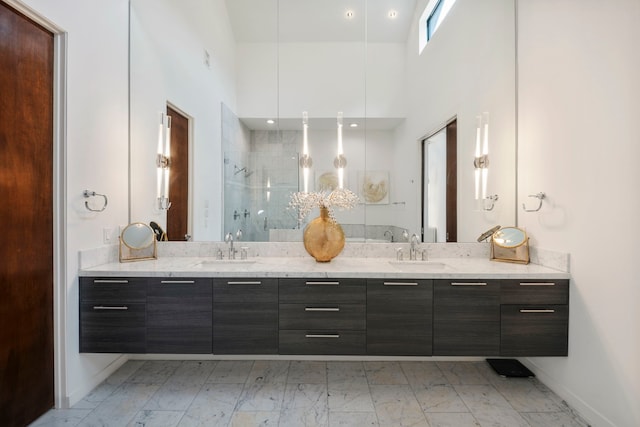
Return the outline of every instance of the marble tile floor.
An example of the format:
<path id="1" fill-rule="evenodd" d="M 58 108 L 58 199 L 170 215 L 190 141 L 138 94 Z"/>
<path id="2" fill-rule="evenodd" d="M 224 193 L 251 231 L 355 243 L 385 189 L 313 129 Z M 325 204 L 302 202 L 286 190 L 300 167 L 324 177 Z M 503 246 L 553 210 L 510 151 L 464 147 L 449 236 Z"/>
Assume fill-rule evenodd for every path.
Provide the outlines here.
<path id="1" fill-rule="evenodd" d="M 486 362 L 384 361 L 305 361 L 268 360 L 244 361 L 129 361 L 71 409 L 49 411 L 30 426 L 113 426 L 154 427 L 231 426 L 235 427 L 272 426 L 290 427 L 313 426 L 397 426 L 464 427 L 468 426 L 517 427 L 584 427 L 588 425 L 561 399 L 536 379 L 503 378 L 494 373 Z"/>

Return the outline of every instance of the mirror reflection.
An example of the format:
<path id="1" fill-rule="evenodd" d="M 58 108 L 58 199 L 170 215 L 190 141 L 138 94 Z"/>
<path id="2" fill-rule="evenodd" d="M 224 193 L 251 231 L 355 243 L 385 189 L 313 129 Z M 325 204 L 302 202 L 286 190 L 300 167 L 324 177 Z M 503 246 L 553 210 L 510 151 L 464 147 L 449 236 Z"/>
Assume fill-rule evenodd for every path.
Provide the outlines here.
<path id="1" fill-rule="evenodd" d="M 143 249 L 151 246 L 154 241 L 154 234 L 150 226 L 140 223 L 133 223 L 135 224 L 130 224 L 124 228 L 121 234 L 121 239 L 124 244 L 131 249 Z"/>
<path id="2" fill-rule="evenodd" d="M 495 232 L 492 237 L 494 243 L 502 247 L 509 248 L 514 248 L 519 246 L 523 244 L 527 241 L 527 237 L 525 232 L 521 229 L 514 227 L 505 227 Z"/>
<path id="3" fill-rule="evenodd" d="M 456 241 L 474 241 L 478 233 L 494 223 L 515 223 L 515 146 L 514 0 L 457 0 L 436 32 L 420 53 L 426 0 L 410 1 L 358 0 L 346 7 L 342 1 L 304 2 L 293 0 L 191 0 L 178 4 L 169 0 L 131 0 L 131 220 L 165 224 L 170 241 L 192 235 L 194 240 L 220 240 L 224 234 L 242 229 L 244 240 L 300 240 L 296 213 L 286 209 L 290 192 L 303 190 L 305 182 L 299 160 L 303 152 L 303 112 L 308 114 L 308 149 L 313 162 L 306 181 L 311 192 L 333 185 L 338 172 L 333 164 L 338 151 L 337 116 L 343 114 L 344 185 L 359 195 L 362 202 L 352 211 L 337 213 L 348 239 L 366 241 L 402 241 L 402 235 L 417 233 L 425 241 L 443 241 L 454 219 L 435 220 L 442 216 L 455 218 Z M 187 164 L 180 173 L 189 177 L 186 191 L 169 191 L 172 208 L 160 210 L 155 199 L 157 172 L 155 166 L 158 112 L 165 112 L 169 106 L 185 117 Z M 424 141 L 453 120 L 457 122 L 455 189 L 455 203 L 429 205 L 429 188 L 436 184 L 428 166 L 436 160 L 423 152 Z M 491 112 L 488 181 L 489 192 L 500 197 L 490 212 L 474 196 L 474 163 L 477 114 Z M 182 207 L 188 232 L 170 233 L 171 216 Z"/>

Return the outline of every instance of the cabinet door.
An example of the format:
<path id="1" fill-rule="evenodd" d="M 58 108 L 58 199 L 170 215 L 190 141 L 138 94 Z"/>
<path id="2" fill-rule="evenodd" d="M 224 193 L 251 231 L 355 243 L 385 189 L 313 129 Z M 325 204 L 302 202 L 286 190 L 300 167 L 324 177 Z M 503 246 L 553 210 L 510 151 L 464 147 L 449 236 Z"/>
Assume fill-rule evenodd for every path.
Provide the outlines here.
<path id="1" fill-rule="evenodd" d="M 205 353 L 212 353 L 212 284 L 211 279 L 150 279 L 147 290 L 147 353 L 183 353 L 188 354 Z"/>
<path id="2" fill-rule="evenodd" d="M 444 355 L 493 356 L 499 354 L 500 348 L 500 285 L 498 281 L 484 280 L 436 280 L 434 287 L 434 330 L 433 355 Z"/>
<path id="3" fill-rule="evenodd" d="M 81 352 L 110 353 L 144 353 L 146 349 L 146 331 L 145 327 L 146 313 L 146 278 L 105 278 L 81 277 L 79 290 L 80 302 L 79 348 Z"/>
<path id="4" fill-rule="evenodd" d="M 432 325 L 433 285 L 431 280 L 372 280 L 367 280 L 367 353 L 374 355 L 432 355 Z"/>
<path id="5" fill-rule="evenodd" d="M 566 356 L 568 352 L 568 305 L 546 305 L 540 306 L 518 305 L 502 305 L 501 310 L 502 323 L 501 328 L 501 356 Z"/>
<path id="6" fill-rule="evenodd" d="M 233 278 L 235 279 L 214 279 L 213 330 L 213 353 L 218 354 L 278 354 L 278 279 Z"/>

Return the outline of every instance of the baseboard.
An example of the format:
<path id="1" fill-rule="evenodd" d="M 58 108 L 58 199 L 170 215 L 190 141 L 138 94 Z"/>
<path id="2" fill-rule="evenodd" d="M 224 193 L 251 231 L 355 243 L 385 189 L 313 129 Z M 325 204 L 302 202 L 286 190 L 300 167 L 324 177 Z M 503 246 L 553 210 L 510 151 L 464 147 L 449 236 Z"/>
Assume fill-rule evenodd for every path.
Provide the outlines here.
<path id="1" fill-rule="evenodd" d="M 74 391 L 64 398 L 64 402 L 69 406 L 66 407 L 71 407 L 80 401 L 96 387 L 104 381 L 118 369 L 128 360 L 129 360 L 128 355 L 121 355 L 103 369 L 92 376 L 88 382 L 81 387 Z"/>
<path id="2" fill-rule="evenodd" d="M 567 404 L 573 408 L 579 416 L 591 426 L 612 427 L 617 427 L 615 424 L 573 392 L 557 381 L 543 369 L 527 358 L 520 359 L 520 361 L 528 368 L 535 373 L 536 377 L 550 389 L 560 397 L 567 402 Z"/>

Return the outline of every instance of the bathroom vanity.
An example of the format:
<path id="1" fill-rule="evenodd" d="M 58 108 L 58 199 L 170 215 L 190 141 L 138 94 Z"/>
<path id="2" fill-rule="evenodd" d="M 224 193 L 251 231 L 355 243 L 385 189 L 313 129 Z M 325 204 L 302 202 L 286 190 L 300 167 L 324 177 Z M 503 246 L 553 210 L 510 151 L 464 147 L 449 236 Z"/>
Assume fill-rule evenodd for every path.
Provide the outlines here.
<path id="1" fill-rule="evenodd" d="M 160 259 L 127 264 L 111 263 L 80 271 L 80 352 L 93 352 L 176 354 L 234 354 L 420 356 L 566 356 L 568 344 L 569 278 L 567 273 L 536 265 L 518 265 L 498 263 L 478 258 L 439 259 L 435 262 L 394 262 L 373 258 L 336 258 L 330 263 L 317 263 L 310 258 L 260 257 L 248 262 L 216 261 L 208 258 L 185 257 Z"/>

